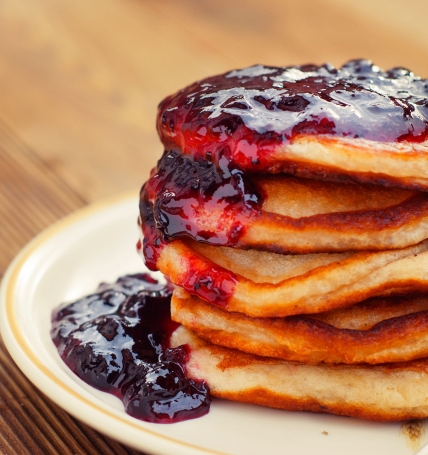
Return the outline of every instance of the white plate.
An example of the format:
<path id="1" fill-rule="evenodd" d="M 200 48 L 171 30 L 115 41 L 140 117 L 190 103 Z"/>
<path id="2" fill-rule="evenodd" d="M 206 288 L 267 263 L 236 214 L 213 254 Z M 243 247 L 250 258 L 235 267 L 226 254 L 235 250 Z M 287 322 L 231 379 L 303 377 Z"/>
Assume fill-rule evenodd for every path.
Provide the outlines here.
<path id="1" fill-rule="evenodd" d="M 1 292 L 1 332 L 8 349 L 22 371 L 41 391 L 71 414 L 96 429 L 134 448 L 155 454 L 170 455 L 205 455 L 209 454 L 246 455 L 274 454 L 359 455 L 394 455 L 413 454 L 428 438 L 422 426 L 422 436 L 413 442 L 406 436 L 401 423 L 384 424 L 336 416 L 286 412 L 220 400 L 215 400 L 208 415 L 199 419 L 168 425 L 151 424 L 139 421 L 125 414 L 121 403 L 118 399 L 89 387 L 67 369 L 61 360 L 50 338 L 50 317 L 52 309 L 62 302 L 70 301 L 95 290 L 100 281 L 114 281 L 118 276 L 143 270 L 142 262 L 136 253 L 138 200 L 129 197 L 83 209 L 55 224 L 30 242 L 12 263 L 3 280 Z"/>

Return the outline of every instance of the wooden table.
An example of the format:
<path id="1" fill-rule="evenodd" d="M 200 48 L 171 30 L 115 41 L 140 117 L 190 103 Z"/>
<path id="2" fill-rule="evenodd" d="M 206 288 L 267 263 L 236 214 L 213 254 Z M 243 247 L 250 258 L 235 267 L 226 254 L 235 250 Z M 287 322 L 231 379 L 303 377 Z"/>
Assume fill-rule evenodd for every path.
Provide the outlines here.
<path id="1" fill-rule="evenodd" d="M 75 0 L 67 2 L 58 0 L 1 0 L 0 8 L 0 278 L 13 257 L 34 235 L 59 218 L 89 203 L 130 190 L 136 193 L 162 151 L 155 129 L 156 104 L 165 96 L 199 78 L 256 63 L 279 65 L 330 62 L 338 66 L 350 58 L 369 57 L 382 67 L 405 66 L 423 77 L 428 77 L 428 2 L 424 0 L 269 0 L 181 0 Z M 135 452 L 96 432 L 71 417 L 38 392 L 20 372 L 0 343 L 0 453 L 5 454 L 135 454 Z"/>

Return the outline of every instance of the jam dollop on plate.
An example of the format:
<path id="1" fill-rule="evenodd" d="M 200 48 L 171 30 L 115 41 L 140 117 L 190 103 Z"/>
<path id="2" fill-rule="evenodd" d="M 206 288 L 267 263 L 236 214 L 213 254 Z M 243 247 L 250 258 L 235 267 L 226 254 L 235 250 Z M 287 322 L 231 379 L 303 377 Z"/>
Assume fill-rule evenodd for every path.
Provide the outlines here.
<path id="1" fill-rule="evenodd" d="M 178 325 L 170 319 L 170 299 L 172 290 L 168 284 L 161 284 L 149 274 L 135 274 L 122 277 L 113 284 L 102 283 L 96 292 L 73 303 L 63 305 L 53 313 L 51 336 L 63 360 L 74 373 L 91 386 L 114 395 L 122 400 L 127 413 L 144 421 L 160 423 L 170 423 L 195 418 L 206 414 L 209 410 L 211 400 L 208 387 L 203 381 L 195 381 L 186 377 L 185 363 L 188 355 L 186 346 L 168 348 L 169 337 Z"/>

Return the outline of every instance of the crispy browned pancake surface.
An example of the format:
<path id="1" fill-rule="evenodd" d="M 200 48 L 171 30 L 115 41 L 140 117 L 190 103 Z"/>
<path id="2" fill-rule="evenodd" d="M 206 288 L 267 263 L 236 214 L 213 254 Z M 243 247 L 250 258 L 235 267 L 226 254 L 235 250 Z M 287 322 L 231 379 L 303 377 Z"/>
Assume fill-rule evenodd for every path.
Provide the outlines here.
<path id="1" fill-rule="evenodd" d="M 428 187 L 428 168 L 427 164 L 428 148 L 428 140 L 420 143 L 402 142 L 397 143 L 368 140 L 361 138 L 340 138 L 329 136 L 302 135 L 297 137 L 290 143 L 285 143 L 277 149 L 272 157 L 272 163 L 270 171 L 278 171 L 291 173 L 297 176 L 314 178 L 327 179 L 333 181 L 371 183 L 381 186 L 393 186 L 427 191 Z"/>
<path id="2" fill-rule="evenodd" d="M 307 255 L 283 255 L 252 250 L 246 251 L 222 247 L 213 247 L 201 244 L 173 241 L 165 247 L 158 262 L 159 269 L 170 278 L 173 283 L 208 301 L 206 282 L 212 284 L 210 297 L 212 302 L 221 306 L 229 311 L 240 312 L 253 317 L 279 317 L 297 314 L 317 313 L 347 306 L 395 288 L 422 290 L 428 289 L 428 276 L 426 272 L 428 265 L 428 240 L 404 249 L 383 251 L 379 252 Z M 224 277 L 228 277 L 230 286 L 225 300 L 220 292 L 214 292 L 226 282 Z"/>
<path id="3" fill-rule="evenodd" d="M 179 288 L 174 291 L 171 306 L 172 318 L 212 343 L 258 355 L 298 361 L 310 364 L 316 364 L 321 362 L 354 364 L 363 362 L 374 364 L 390 362 L 399 362 L 428 357 L 428 296 L 404 296 L 372 299 L 348 308 L 309 316 L 294 316 L 283 318 L 253 318 L 237 313 L 231 313 L 209 304 Z"/>
<path id="4" fill-rule="evenodd" d="M 171 343 L 173 347 L 186 344 L 190 347 L 190 354 L 186 366 L 187 374 L 192 378 L 206 380 L 214 396 L 276 408 L 295 411 L 299 410 L 343 415 L 381 421 L 392 421 L 424 418 L 428 416 L 428 363 L 426 359 L 408 362 L 378 365 L 361 364 L 357 365 L 330 364 L 308 365 L 300 363 L 257 356 L 226 348 L 203 341 L 190 331 L 181 326 L 172 334 Z"/>
<path id="5" fill-rule="evenodd" d="M 372 185 L 332 183 L 328 182 L 297 178 L 284 174 L 267 177 L 258 176 L 251 178 L 264 195 L 261 212 L 247 220 L 245 231 L 237 246 L 282 252 L 306 253 L 315 252 L 337 252 L 353 250 L 380 250 L 404 247 L 418 243 L 428 237 L 428 193 L 420 193 L 394 188 L 377 187 Z M 219 222 L 214 212 L 202 212 L 194 221 L 204 230 L 215 229 Z M 217 216 L 222 216 L 220 211 Z"/>
<path id="6" fill-rule="evenodd" d="M 285 174 L 271 176 L 255 175 L 246 177 L 258 188 L 262 203 L 258 210 L 249 212 L 245 216 L 225 208 L 224 203 L 202 202 L 177 200 L 171 209 L 165 210 L 160 197 L 152 196 L 157 218 L 169 217 L 168 232 L 178 216 L 183 224 L 180 233 L 172 233 L 172 237 L 194 237 L 203 232 L 207 239 L 205 243 L 224 244 L 225 238 L 214 240 L 217 232 L 231 234 L 238 219 L 240 224 L 240 236 L 230 244 L 238 248 L 254 248 L 267 251 L 296 253 L 339 252 L 354 250 L 379 250 L 401 248 L 418 243 L 428 237 L 428 192 L 419 192 L 396 188 L 377 187 L 373 185 L 335 183 L 298 178 Z M 234 206 L 242 207 L 246 194 L 234 195 Z M 174 191 L 164 189 L 168 194 Z"/>

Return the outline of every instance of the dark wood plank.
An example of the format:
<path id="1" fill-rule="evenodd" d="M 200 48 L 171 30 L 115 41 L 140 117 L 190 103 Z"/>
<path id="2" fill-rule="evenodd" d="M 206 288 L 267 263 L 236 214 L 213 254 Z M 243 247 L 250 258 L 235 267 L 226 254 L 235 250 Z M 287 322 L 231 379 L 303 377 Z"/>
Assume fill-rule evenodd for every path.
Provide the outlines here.
<path id="1" fill-rule="evenodd" d="M 0 213 L 2 237 L 0 244 L 0 275 L 4 272 L 7 265 L 23 246 L 35 235 L 61 217 L 86 204 L 84 198 L 70 188 L 36 155 L 0 120 Z"/>
<path id="2" fill-rule="evenodd" d="M 70 416 L 41 394 L 22 374 L 6 351 L 3 343 L 0 342 L 0 450 L 2 454 L 95 454 L 122 455 L 138 453 L 98 433 Z M 2 219 L 0 249 L 0 277 L 4 274 L 6 266 L 24 244 L 43 229 L 61 217 L 86 204 L 85 199 L 66 184 L 6 126 L 0 122 L 0 219 Z"/>

